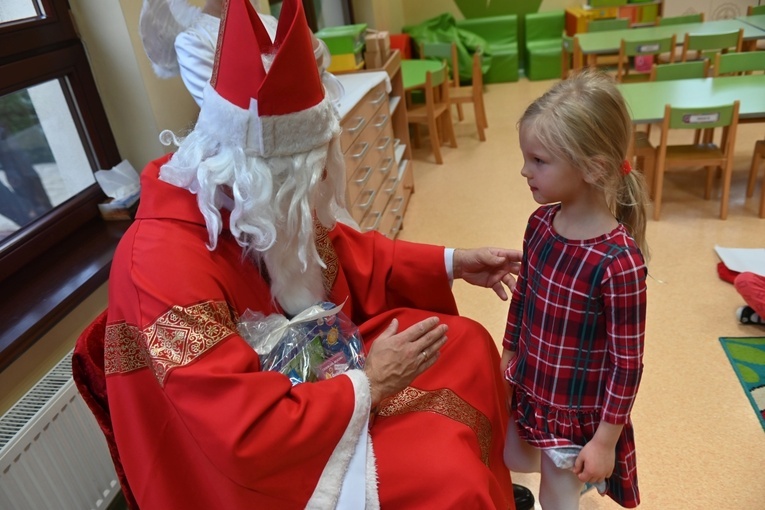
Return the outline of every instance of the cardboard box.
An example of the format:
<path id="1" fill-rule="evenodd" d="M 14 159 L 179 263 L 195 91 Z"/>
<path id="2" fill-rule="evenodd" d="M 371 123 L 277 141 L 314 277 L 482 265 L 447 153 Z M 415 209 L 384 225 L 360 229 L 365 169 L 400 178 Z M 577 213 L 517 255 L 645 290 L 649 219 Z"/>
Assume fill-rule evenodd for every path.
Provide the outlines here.
<path id="1" fill-rule="evenodd" d="M 382 54 L 386 59 L 390 53 L 391 43 L 389 33 L 388 31 L 368 31 L 365 39 L 366 51 L 372 53 L 377 52 Z"/>

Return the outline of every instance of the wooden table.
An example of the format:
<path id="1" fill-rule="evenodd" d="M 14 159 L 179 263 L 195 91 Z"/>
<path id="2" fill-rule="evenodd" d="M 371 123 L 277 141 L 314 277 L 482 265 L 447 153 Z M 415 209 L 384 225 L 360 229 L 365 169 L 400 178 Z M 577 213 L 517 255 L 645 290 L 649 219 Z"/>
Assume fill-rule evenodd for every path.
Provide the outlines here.
<path id="1" fill-rule="evenodd" d="M 745 44 L 749 46 L 756 45 L 756 40 L 765 39 L 765 30 L 753 24 L 754 19 L 747 22 L 740 18 L 693 23 L 636 28 L 598 32 L 589 32 L 576 35 L 581 53 L 587 60 L 587 65 L 593 65 L 597 55 L 618 53 L 621 39 L 628 41 L 636 41 L 669 37 L 675 34 L 678 45 L 682 45 L 686 33 L 693 33 L 698 34 L 731 32 L 744 28 L 743 37 Z M 759 18 L 764 16 L 750 16 L 749 18 Z"/>
<path id="2" fill-rule="evenodd" d="M 426 78 L 426 74 L 428 71 L 432 72 L 440 70 L 444 67 L 444 63 L 440 61 L 424 59 L 402 59 L 401 64 L 401 68 L 403 84 L 406 91 L 410 91 L 418 88 L 422 88 L 425 84 Z"/>
<path id="3" fill-rule="evenodd" d="M 724 76 L 713 78 L 705 78 L 619 84 L 618 86 L 625 98 L 634 123 L 639 124 L 660 122 L 663 120 L 665 105 L 670 104 L 676 107 L 684 107 L 710 105 L 719 105 L 740 100 L 740 122 L 765 122 L 765 74 L 743 76 Z"/>

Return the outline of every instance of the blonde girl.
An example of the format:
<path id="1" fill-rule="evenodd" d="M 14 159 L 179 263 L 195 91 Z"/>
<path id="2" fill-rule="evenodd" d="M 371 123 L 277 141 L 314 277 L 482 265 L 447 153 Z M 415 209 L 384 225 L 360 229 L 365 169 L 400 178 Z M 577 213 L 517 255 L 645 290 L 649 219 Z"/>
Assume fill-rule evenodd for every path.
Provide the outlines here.
<path id="1" fill-rule="evenodd" d="M 520 145 L 524 160 L 522 173 L 539 208 L 531 215 L 524 238 L 522 267 L 509 309 L 501 368 L 511 385 L 510 420 L 505 449 L 505 463 L 514 472 L 542 472 L 538 499 L 544 510 L 577 510 L 583 484 L 589 483 L 627 509 L 639 505 L 634 438 L 630 415 L 641 378 L 646 307 L 645 182 L 626 159 L 633 127 L 623 98 L 610 77 L 596 71 L 585 71 L 559 82 L 527 108 L 519 122 Z"/>

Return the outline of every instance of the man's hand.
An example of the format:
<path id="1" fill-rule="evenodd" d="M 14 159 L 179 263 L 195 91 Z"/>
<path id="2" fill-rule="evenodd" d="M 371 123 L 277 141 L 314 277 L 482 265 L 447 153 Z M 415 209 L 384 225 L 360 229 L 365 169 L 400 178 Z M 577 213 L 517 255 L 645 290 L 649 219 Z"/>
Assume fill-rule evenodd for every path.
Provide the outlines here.
<path id="1" fill-rule="evenodd" d="M 508 295 L 502 283 L 512 292 L 516 282 L 514 275 L 518 274 L 522 257 L 522 251 L 489 247 L 468 250 L 455 249 L 453 259 L 453 274 L 455 278 L 461 278 L 471 284 L 493 289 L 502 300 L 508 300 Z"/>
<path id="2" fill-rule="evenodd" d="M 439 323 L 438 317 L 430 317 L 397 334 L 398 322 L 395 318 L 386 330 L 374 341 L 366 358 L 364 370 L 370 382 L 372 406 L 377 406 L 381 400 L 402 390 L 418 375 L 433 365 L 439 357 L 439 350 L 446 341 L 447 326 Z"/>

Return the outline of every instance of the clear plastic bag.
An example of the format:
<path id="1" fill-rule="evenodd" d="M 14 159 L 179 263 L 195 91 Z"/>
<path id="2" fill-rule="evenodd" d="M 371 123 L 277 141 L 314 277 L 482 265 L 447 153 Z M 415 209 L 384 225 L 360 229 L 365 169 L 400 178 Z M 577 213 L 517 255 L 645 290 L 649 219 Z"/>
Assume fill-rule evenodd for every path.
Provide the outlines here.
<path id="1" fill-rule="evenodd" d="M 328 302 L 323 302 L 312 307 L 290 320 L 279 314 L 265 316 L 261 313 L 248 311 L 243 314 L 238 328 L 244 339 L 255 349 L 259 356 L 262 370 L 278 371 L 288 376 L 293 384 L 327 379 L 351 369 L 363 369 L 365 358 L 362 340 L 358 329 L 341 311 L 342 307 Z"/>

